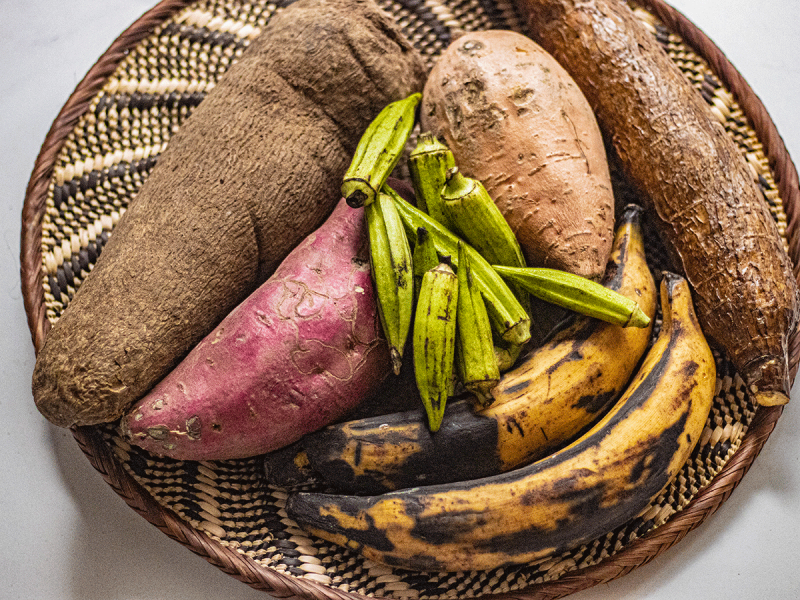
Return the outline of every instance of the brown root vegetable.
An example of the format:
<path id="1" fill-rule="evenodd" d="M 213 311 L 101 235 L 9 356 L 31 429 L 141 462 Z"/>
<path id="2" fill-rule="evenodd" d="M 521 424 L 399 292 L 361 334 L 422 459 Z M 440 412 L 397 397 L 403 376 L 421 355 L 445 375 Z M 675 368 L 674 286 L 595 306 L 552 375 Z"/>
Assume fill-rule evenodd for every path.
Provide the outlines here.
<path id="1" fill-rule="evenodd" d="M 86 425 L 115 420 L 167 373 L 208 332 L 271 273 L 292 248 L 324 221 L 339 200 L 339 184 L 363 130 L 386 104 L 422 89 L 426 69 L 420 56 L 372 0 L 300 0 L 277 13 L 171 139 L 154 170 L 118 224 L 97 263 L 47 337 L 36 364 L 33 380 L 34 399 L 42 414 L 59 426 Z"/>
<path id="2" fill-rule="evenodd" d="M 557 268 L 597 280 L 602 277 L 613 239 L 614 200 L 602 137 L 592 111 L 577 85 L 554 59 L 530 39 L 513 31 L 492 30 L 468 33 L 454 41 L 436 62 L 425 86 L 421 114 L 422 127 L 443 139 L 453 152 L 457 166 L 465 174 L 481 181 L 511 226 L 530 265 Z"/>
<path id="3" fill-rule="evenodd" d="M 787 344 L 798 320 L 798 289 L 777 226 L 740 151 L 711 112 L 706 103 L 624 2 L 613 0 L 519 0 L 519 7 L 528 15 L 530 34 L 570 72 L 588 99 L 605 134 L 609 137 L 626 175 L 642 195 L 677 268 L 682 269 L 693 288 L 696 308 L 706 336 L 728 355 L 760 405 L 773 405 L 788 402 L 790 387 Z"/>
<path id="4" fill-rule="evenodd" d="M 342 417 L 375 391 L 390 371 L 388 347 L 382 336 L 370 271 L 368 245 L 363 210 L 352 209 L 342 200 L 327 221 L 289 254 L 273 275 L 220 322 L 184 359 L 122 418 L 122 428 L 133 443 L 147 450 L 181 460 L 214 460 L 243 458 L 277 450 Z"/>

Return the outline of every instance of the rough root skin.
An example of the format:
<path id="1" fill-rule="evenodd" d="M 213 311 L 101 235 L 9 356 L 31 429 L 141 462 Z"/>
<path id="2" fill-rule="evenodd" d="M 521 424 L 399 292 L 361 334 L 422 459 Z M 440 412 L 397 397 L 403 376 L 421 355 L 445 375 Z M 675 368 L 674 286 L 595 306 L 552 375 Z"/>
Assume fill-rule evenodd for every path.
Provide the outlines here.
<path id="1" fill-rule="evenodd" d="M 372 0 L 300 0 L 279 11 L 170 140 L 156 167 L 113 232 L 98 262 L 50 332 L 37 360 L 32 384 L 35 403 L 44 416 L 59 426 L 88 425 L 115 420 L 176 365 L 188 351 L 275 269 L 292 248 L 324 221 L 339 200 L 338 186 L 330 184 L 342 178 L 362 131 L 387 103 L 421 90 L 426 72 L 423 60 Z"/>
<path id="2" fill-rule="evenodd" d="M 291 252 L 270 279 L 240 304 L 163 379 L 121 419 L 128 439 L 150 452 L 182 460 L 218 460 L 248 457 L 279 449 L 340 418 L 370 395 L 389 373 L 389 359 L 386 342 L 381 335 L 375 295 L 371 283 L 363 210 L 353 210 L 342 200 L 327 221 Z"/>
<path id="3" fill-rule="evenodd" d="M 788 339 L 797 326 L 800 302 L 797 286 L 778 228 L 736 144 L 710 113 L 709 107 L 625 3 L 607 0 L 523 0 L 519 5 L 527 15 L 532 36 L 564 66 L 583 89 L 605 134 L 609 137 L 625 173 L 644 198 L 677 267 L 682 269 L 693 288 L 697 313 L 706 335 L 728 355 L 758 402 L 775 403 L 777 393 L 789 398 Z"/>

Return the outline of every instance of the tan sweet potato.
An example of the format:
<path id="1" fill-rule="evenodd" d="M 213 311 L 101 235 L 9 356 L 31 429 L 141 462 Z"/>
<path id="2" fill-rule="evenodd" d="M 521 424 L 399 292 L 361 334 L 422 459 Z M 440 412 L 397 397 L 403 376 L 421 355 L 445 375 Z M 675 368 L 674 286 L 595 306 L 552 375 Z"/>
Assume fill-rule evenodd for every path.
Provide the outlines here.
<path id="1" fill-rule="evenodd" d="M 215 460 L 248 457 L 279 449 L 343 416 L 373 393 L 390 372 L 389 348 L 383 339 L 370 272 L 367 233 L 362 209 L 351 209 L 342 199 L 329 218 L 288 255 L 271 277 L 224 318 L 187 356 L 122 418 L 122 427 L 133 443 L 158 454 L 185 460 Z"/>
<path id="2" fill-rule="evenodd" d="M 528 15 L 531 35 L 553 54 L 578 82 L 592 105 L 602 129 L 609 136 L 625 173 L 643 197 L 677 268 L 682 269 L 693 288 L 694 303 L 705 334 L 729 356 L 758 402 L 769 406 L 789 401 L 790 380 L 787 343 L 798 322 L 799 305 L 797 284 L 775 222 L 739 149 L 710 111 L 707 104 L 625 3 L 617 0 L 519 0 L 519 7 Z"/>
<path id="3" fill-rule="evenodd" d="M 431 130 L 448 144 L 460 170 L 482 182 L 516 234 L 529 264 L 562 269 L 597 280 L 603 275 L 613 239 L 614 201 L 602 137 L 592 111 L 576 84 L 556 61 L 529 38 L 511 31 L 493 30 L 469 33 L 455 40 L 438 59 L 424 88 L 421 115 L 423 129 Z"/>
<path id="4" fill-rule="evenodd" d="M 92 424 L 114 420 L 162 378 L 206 334 L 269 275 L 294 246 L 324 221 L 339 200 L 339 183 L 364 128 L 387 103 L 422 89 L 426 70 L 420 56 L 372 0 L 301 0 L 278 12 L 172 138 L 155 169 L 115 229 L 98 262 L 47 337 L 36 364 L 33 380 L 34 399 L 41 412 L 56 425 Z"/>

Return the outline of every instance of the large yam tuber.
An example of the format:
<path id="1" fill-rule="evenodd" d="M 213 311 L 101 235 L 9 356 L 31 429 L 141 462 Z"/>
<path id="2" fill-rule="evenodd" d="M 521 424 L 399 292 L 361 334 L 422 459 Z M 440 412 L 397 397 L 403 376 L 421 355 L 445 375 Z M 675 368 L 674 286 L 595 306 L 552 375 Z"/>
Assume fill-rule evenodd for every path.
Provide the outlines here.
<path id="1" fill-rule="evenodd" d="M 454 41 L 437 60 L 425 85 L 421 113 L 422 127 L 443 139 L 452 151 L 460 171 L 481 181 L 511 226 L 530 266 L 557 268 L 596 280 L 602 278 L 613 240 L 614 200 L 602 136 L 592 111 L 577 85 L 554 59 L 530 39 L 513 31 L 493 30 L 468 33 Z"/>
<path id="2" fill-rule="evenodd" d="M 527 14 L 531 35 L 565 67 L 583 90 L 620 159 L 625 174 L 640 192 L 678 269 L 682 269 L 693 288 L 696 309 L 705 334 L 729 356 L 758 403 L 769 406 L 787 402 L 790 386 L 787 344 L 798 320 L 798 289 L 777 226 L 739 149 L 712 115 L 706 103 L 624 2 L 613 0 L 519 0 L 519 7 Z"/>
<path id="3" fill-rule="evenodd" d="M 343 199 L 325 223 L 290 253 L 272 276 L 219 323 L 180 363 L 123 417 L 122 427 L 133 443 L 158 454 L 185 460 L 213 460 L 249 457 L 281 448 L 343 416 L 375 391 L 390 371 L 388 347 L 382 336 L 370 271 L 368 245 L 363 210 L 349 208 Z"/>
<path id="4" fill-rule="evenodd" d="M 36 364 L 33 380 L 34 399 L 41 413 L 60 427 L 113 421 L 163 377 L 208 332 L 271 273 L 292 248 L 324 221 L 339 200 L 338 184 L 367 125 L 386 104 L 422 89 L 426 69 L 420 56 L 372 0 L 300 0 L 279 11 L 172 138 L 154 170 L 118 224 L 97 263 L 47 337 Z"/>

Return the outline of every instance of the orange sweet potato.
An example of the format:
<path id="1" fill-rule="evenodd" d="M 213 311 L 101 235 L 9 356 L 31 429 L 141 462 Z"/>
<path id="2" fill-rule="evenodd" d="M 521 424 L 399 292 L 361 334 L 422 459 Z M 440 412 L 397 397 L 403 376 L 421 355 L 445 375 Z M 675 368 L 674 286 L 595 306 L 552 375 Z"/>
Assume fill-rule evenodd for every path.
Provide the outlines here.
<path id="1" fill-rule="evenodd" d="M 423 129 L 432 131 L 448 144 L 462 172 L 481 181 L 514 230 L 529 264 L 562 269 L 597 280 L 603 275 L 613 239 L 614 200 L 602 137 L 591 109 L 577 85 L 556 61 L 529 38 L 511 31 L 493 30 L 466 34 L 453 42 L 437 61 L 424 88 L 421 115 Z"/>

